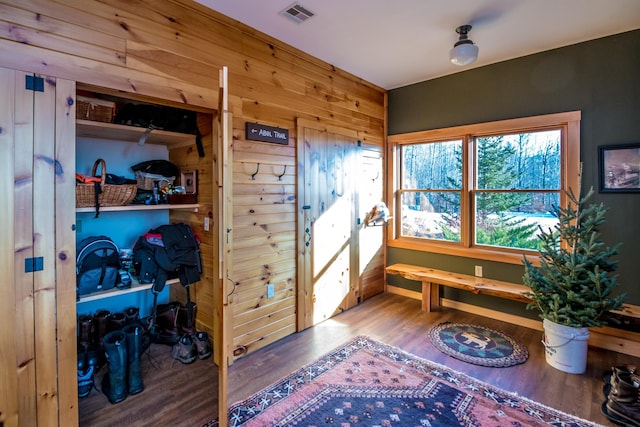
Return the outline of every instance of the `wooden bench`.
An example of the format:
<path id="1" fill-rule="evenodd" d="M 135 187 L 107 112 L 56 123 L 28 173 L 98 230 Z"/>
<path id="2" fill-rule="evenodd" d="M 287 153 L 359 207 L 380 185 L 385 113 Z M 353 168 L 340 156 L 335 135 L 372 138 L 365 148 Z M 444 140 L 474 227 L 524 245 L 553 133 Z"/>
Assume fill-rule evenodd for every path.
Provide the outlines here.
<path id="1" fill-rule="evenodd" d="M 526 303 L 532 302 L 530 298 L 523 294 L 531 289 L 524 285 L 451 272 L 431 268 L 405 264 L 394 264 L 386 267 L 387 274 L 398 275 L 410 280 L 420 281 L 422 285 L 422 310 L 429 312 L 438 309 L 440 305 L 440 285 L 469 291 L 475 294 L 483 294 Z"/>

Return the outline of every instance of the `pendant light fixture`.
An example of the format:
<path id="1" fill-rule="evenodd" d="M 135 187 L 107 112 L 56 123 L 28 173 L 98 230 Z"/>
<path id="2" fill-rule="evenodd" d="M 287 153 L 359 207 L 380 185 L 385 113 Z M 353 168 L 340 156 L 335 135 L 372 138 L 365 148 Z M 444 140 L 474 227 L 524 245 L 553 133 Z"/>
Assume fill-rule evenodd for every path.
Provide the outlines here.
<path id="1" fill-rule="evenodd" d="M 472 27 L 471 25 L 462 25 L 457 28 L 456 31 L 459 35 L 459 39 L 450 51 L 450 59 L 453 64 L 460 66 L 465 66 L 471 64 L 477 59 L 479 48 L 467 36 Z"/>

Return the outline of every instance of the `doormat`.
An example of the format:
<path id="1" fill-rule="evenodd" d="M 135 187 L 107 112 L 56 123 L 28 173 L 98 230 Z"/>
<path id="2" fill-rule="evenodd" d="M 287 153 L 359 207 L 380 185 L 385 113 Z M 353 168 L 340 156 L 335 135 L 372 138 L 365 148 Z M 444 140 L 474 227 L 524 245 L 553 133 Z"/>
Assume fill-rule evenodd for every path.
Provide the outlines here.
<path id="1" fill-rule="evenodd" d="M 430 339 L 436 348 L 446 354 L 463 361 L 478 365 L 492 367 L 507 367 L 523 363 L 528 359 L 528 352 L 525 346 L 506 334 L 483 326 L 461 323 L 446 322 L 434 326 L 429 332 Z"/>
<path id="2" fill-rule="evenodd" d="M 358 337 L 243 401 L 233 404 L 228 410 L 228 425 L 232 427 L 251 426 L 319 426 L 324 425 L 347 426 L 497 426 L 529 426 L 556 425 L 580 427 L 597 425 L 477 380 L 443 366 L 366 337 Z M 211 427 L 219 425 L 215 419 L 204 426 Z"/>

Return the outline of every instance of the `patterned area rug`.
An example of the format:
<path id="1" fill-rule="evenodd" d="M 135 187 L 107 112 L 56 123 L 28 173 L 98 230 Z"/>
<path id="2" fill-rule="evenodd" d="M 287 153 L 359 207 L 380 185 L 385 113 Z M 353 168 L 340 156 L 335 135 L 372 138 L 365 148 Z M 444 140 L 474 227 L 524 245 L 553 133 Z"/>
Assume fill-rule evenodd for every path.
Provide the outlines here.
<path id="1" fill-rule="evenodd" d="M 243 401 L 230 406 L 228 426 L 310 426 L 333 425 L 342 427 L 391 426 L 539 426 L 545 425 L 568 426 L 597 426 L 592 423 L 558 411 L 476 380 L 442 366 L 365 337 L 357 338 Z M 215 420 L 205 427 L 218 425 Z"/>
<path id="2" fill-rule="evenodd" d="M 528 359 L 528 352 L 525 346 L 503 333 L 483 326 L 460 323 L 445 322 L 435 326 L 429 331 L 429 336 L 434 346 L 444 353 L 463 361 L 477 365 L 493 367 L 507 367 L 523 363 Z"/>

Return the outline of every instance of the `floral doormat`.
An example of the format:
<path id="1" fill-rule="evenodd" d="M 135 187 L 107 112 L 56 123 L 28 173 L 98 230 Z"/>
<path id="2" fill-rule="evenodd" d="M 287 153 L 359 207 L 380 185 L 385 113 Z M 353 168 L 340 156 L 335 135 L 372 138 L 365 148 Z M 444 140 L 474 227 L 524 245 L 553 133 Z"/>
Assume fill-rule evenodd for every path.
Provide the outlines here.
<path id="1" fill-rule="evenodd" d="M 358 337 L 337 349 L 241 402 L 233 404 L 228 411 L 228 426 L 310 426 L 333 425 L 344 427 L 389 426 L 539 426 L 545 425 L 580 426 L 597 426 L 592 423 L 553 409 L 479 381 L 441 365 L 428 361 L 367 337 Z M 217 421 L 211 421 L 206 427 L 218 426 Z"/>
<path id="2" fill-rule="evenodd" d="M 507 367 L 523 363 L 528 359 L 528 352 L 525 346 L 506 334 L 483 326 L 461 323 L 444 322 L 435 326 L 429 331 L 429 336 L 434 346 L 444 353 L 463 361 L 477 365 L 493 367 Z"/>

